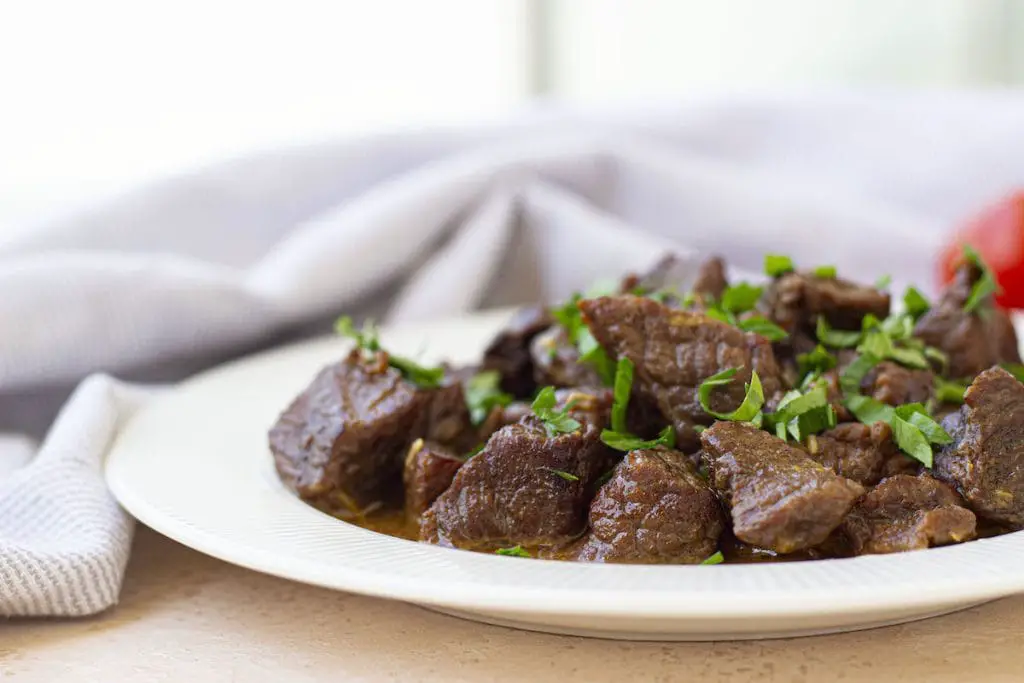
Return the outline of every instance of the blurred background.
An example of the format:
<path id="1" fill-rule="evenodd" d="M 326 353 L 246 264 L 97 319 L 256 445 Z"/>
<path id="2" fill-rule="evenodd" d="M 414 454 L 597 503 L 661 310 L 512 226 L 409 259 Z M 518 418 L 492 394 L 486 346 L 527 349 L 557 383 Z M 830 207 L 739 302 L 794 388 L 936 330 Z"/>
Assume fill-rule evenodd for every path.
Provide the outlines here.
<path id="1" fill-rule="evenodd" d="M 994 86 L 1024 84 L 1024 3 L 1019 0 L 724 0 L 428 0 L 320 1 L 192 0 L 158 3 L 111 0 L 71 1 L 0 2 L 0 240 L 58 213 L 139 182 L 251 150 L 368 132 L 493 120 L 542 99 L 583 106 L 684 99 L 704 91 L 856 86 L 873 88 Z"/>

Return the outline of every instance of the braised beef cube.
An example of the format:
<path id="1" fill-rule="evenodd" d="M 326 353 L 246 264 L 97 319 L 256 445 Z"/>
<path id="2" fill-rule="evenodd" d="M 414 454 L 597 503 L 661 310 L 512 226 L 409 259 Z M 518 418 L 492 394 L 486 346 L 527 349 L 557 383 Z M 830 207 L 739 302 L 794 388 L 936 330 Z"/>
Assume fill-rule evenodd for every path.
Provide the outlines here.
<path id="1" fill-rule="evenodd" d="M 711 408 L 717 412 L 730 412 L 741 404 L 745 395 L 744 385 L 750 381 L 752 369 L 758 373 L 766 396 L 771 396 L 781 390 L 780 373 L 769 342 L 762 337 L 696 313 L 671 309 L 648 298 L 626 297 L 603 297 L 579 302 L 585 320 L 600 345 L 614 358 L 629 358 L 634 364 L 634 392 L 656 405 L 667 422 L 675 427 L 678 447 L 688 453 L 699 447 L 693 425 L 711 423 L 712 419 L 702 408 L 698 395 L 699 386 L 705 379 L 726 369 L 737 368 L 738 372 L 730 384 L 717 389 L 711 396 Z"/>
<path id="2" fill-rule="evenodd" d="M 695 296 L 705 301 L 712 300 L 719 301 L 729 284 L 725 270 L 725 262 L 721 257 L 713 256 L 703 261 L 700 265 L 691 290 Z"/>
<path id="3" fill-rule="evenodd" d="M 591 365 L 580 363 L 580 355 L 575 344 L 570 342 L 564 327 L 556 325 L 534 338 L 531 344 L 531 355 L 534 371 L 534 379 L 537 386 L 569 387 L 601 384 L 601 380 L 596 371 Z"/>
<path id="4" fill-rule="evenodd" d="M 888 316 L 890 308 L 890 295 L 883 291 L 837 278 L 821 277 L 806 272 L 790 272 L 777 278 L 768 286 L 758 307 L 764 315 L 791 334 L 802 331 L 813 337 L 818 318 L 823 316 L 833 328 L 859 331 L 863 318 L 870 313 L 881 319 Z"/>
<path id="5" fill-rule="evenodd" d="M 886 479 L 865 496 L 851 511 L 844 521 L 842 529 L 856 554 L 875 554 L 907 551 L 960 542 L 974 538 L 976 529 L 976 516 L 963 506 L 963 500 L 948 486 L 927 475 L 916 476 L 898 475 Z"/>
<path id="6" fill-rule="evenodd" d="M 615 467 L 611 479 L 601 487 L 590 506 L 590 532 L 580 541 L 575 560 L 632 563 L 699 563 L 716 551 L 718 539 L 725 526 L 724 516 L 715 494 L 683 453 L 662 448 L 632 451 Z"/>
<path id="7" fill-rule="evenodd" d="M 303 498 L 325 508 L 354 512 L 374 503 L 400 501 L 402 460 L 410 442 L 423 431 L 423 417 L 431 397 L 431 392 L 417 389 L 388 364 L 383 353 L 368 362 L 355 350 L 344 361 L 324 368 L 284 412 L 269 433 L 270 446 L 280 477 Z"/>
<path id="8" fill-rule="evenodd" d="M 460 383 L 451 381 L 446 377 L 444 385 L 435 389 L 425 390 L 428 398 L 423 416 L 422 435 L 428 440 L 451 447 L 457 452 L 465 452 L 476 446 L 480 441 L 478 430 L 473 426 L 469 409 L 465 401 L 464 386 Z M 420 435 L 415 434 L 410 436 L 410 441 Z"/>
<path id="9" fill-rule="evenodd" d="M 959 415 L 947 417 L 942 424 L 953 438 L 952 442 L 935 455 L 934 475 L 954 486 L 973 511 L 980 517 L 1019 529 L 1024 527 L 1024 386 L 1003 368 L 994 367 L 979 374 L 965 393 Z"/>
<path id="10" fill-rule="evenodd" d="M 595 404 L 602 402 L 595 396 L 590 406 L 578 391 L 566 400 L 574 400 L 578 409 L 569 413 L 582 424 L 575 432 L 550 436 L 537 417 L 529 416 L 518 423 L 504 427 L 491 436 L 483 450 L 468 460 L 458 472 L 451 485 L 422 516 L 420 531 L 421 540 L 442 545 L 471 549 L 488 550 L 512 545 L 537 546 L 558 546 L 568 543 L 584 532 L 590 491 L 598 478 L 608 470 L 618 456 L 599 440 L 604 423 Z M 588 421 L 591 416 L 598 416 L 598 422 Z"/>
<path id="11" fill-rule="evenodd" d="M 409 448 L 404 465 L 403 480 L 405 491 L 405 512 L 413 521 L 417 521 L 422 514 L 450 484 L 463 461 L 455 452 L 436 443 L 417 439 Z"/>
<path id="12" fill-rule="evenodd" d="M 861 423 L 841 423 L 834 428 L 808 438 L 806 449 L 811 458 L 842 476 L 864 485 L 874 485 L 884 477 L 894 473 L 916 471 L 918 463 L 901 453 L 893 441 L 891 428 L 885 422 L 877 422 L 869 426 Z"/>
<path id="13" fill-rule="evenodd" d="M 878 364 L 864 377 L 861 386 L 864 393 L 883 403 L 894 406 L 910 403 L 926 403 L 932 396 L 934 391 L 935 375 L 931 370 L 906 368 L 890 361 L 883 361 Z"/>
<path id="14" fill-rule="evenodd" d="M 529 398 L 536 389 L 533 377 L 533 367 L 530 351 L 530 344 L 534 337 L 550 327 L 553 321 L 546 307 L 538 306 L 524 307 L 516 313 L 503 330 L 492 341 L 484 353 L 483 365 L 485 369 L 498 371 L 501 376 L 501 389 L 518 398 Z"/>
<path id="15" fill-rule="evenodd" d="M 701 437 L 712 484 L 730 509 L 735 536 L 742 541 L 781 553 L 790 553 L 814 547 L 824 542 L 864 491 L 860 484 L 840 476 L 813 460 L 803 451 L 766 432 L 745 423 L 721 421 L 702 432 Z"/>
<path id="16" fill-rule="evenodd" d="M 926 343 L 945 352 L 950 360 L 946 375 L 953 377 L 973 377 L 987 368 L 1000 363 L 1017 363 L 1021 361 L 1016 335 L 1013 326 L 1005 312 L 994 306 L 990 298 L 972 312 L 965 312 L 964 307 L 980 274 L 980 270 L 966 263 L 957 272 L 953 280 L 932 308 L 919 319 L 914 330 L 914 335 Z"/>

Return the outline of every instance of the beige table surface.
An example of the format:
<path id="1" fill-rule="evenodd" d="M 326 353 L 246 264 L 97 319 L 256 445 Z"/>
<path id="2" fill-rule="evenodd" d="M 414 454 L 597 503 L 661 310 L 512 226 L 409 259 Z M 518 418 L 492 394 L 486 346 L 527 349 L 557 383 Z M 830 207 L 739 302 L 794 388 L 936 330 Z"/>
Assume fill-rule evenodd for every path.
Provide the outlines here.
<path id="1" fill-rule="evenodd" d="M 0 623 L 0 679 L 19 682 L 224 681 L 264 682 L 347 681 L 593 681 L 833 681 L 915 680 L 940 682 L 1024 680 L 1024 597 L 1004 600 L 952 615 L 913 624 L 843 635 L 787 640 L 728 643 L 637 643 L 593 640 L 516 631 L 459 620 L 411 606 L 305 586 L 247 571 L 200 554 L 140 527 L 119 607 L 97 618 L 75 621 L 34 620 Z"/>

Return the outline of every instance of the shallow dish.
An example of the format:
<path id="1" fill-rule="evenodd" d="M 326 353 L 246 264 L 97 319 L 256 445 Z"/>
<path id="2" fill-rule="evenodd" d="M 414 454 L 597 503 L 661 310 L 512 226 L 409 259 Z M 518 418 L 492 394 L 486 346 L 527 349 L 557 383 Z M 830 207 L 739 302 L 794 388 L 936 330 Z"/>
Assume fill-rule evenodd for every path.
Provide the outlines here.
<path id="1" fill-rule="evenodd" d="M 192 548 L 237 565 L 300 582 L 413 603 L 462 617 L 520 628 L 599 637 L 662 640 L 718 640 L 793 636 L 870 628 L 945 613 L 1024 590 L 1024 534 L 1016 533 L 938 549 L 849 559 L 770 564 L 698 566 L 629 566 L 522 559 L 443 549 L 379 534 L 336 520 L 303 503 L 278 481 L 267 446 L 266 432 L 281 410 L 322 366 L 339 358 L 349 346 L 343 339 L 325 339 L 280 349 L 238 361 L 195 377 L 140 411 L 123 429 L 107 461 L 106 478 L 120 503 L 143 523 Z M 510 313 L 498 312 L 439 323 L 386 329 L 381 337 L 396 353 L 471 362 Z"/>

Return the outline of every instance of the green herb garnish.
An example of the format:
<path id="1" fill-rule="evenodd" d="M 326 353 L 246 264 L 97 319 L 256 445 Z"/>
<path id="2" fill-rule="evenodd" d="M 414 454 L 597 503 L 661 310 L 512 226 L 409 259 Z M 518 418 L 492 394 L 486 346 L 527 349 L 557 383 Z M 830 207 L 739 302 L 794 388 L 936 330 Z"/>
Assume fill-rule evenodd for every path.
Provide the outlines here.
<path id="1" fill-rule="evenodd" d="M 577 347 L 579 354 L 579 362 L 587 364 L 594 368 L 604 385 L 611 385 L 615 376 L 615 364 L 596 340 L 588 328 L 584 326 L 578 331 Z"/>
<path id="2" fill-rule="evenodd" d="M 835 266 L 825 265 L 827 266 L 819 266 L 814 269 L 813 273 L 816 277 L 826 279 L 835 279 L 837 274 L 837 270 Z"/>
<path id="3" fill-rule="evenodd" d="M 725 559 L 723 553 L 720 551 L 716 551 L 716 552 L 704 560 L 699 564 L 704 565 L 715 565 L 723 563 Z"/>
<path id="4" fill-rule="evenodd" d="M 787 441 L 787 434 L 799 441 L 810 435 L 834 427 L 837 421 L 835 411 L 828 400 L 827 392 L 824 386 L 816 386 L 803 395 L 798 391 L 790 391 L 784 396 L 775 412 L 764 416 L 766 426 L 773 429 L 779 438 Z"/>
<path id="5" fill-rule="evenodd" d="M 974 283 L 969 297 L 964 305 L 963 310 L 969 313 L 975 311 L 978 307 L 987 302 L 992 295 L 998 294 L 1002 291 L 992 271 L 985 261 L 981 258 L 980 254 L 969 245 L 965 244 L 963 248 L 965 260 L 978 268 L 981 272 L 979 279 Z"/>
<path id="6" fill-rule="evenodd" d="M 671 427 L 666 427 L 654 440 L 644 440 L 628 431 L 627 422 L 627 412 L 632 389 L 634 365 L 628 358 L 621 358 L 617 364 L 613 387 L 613 403 L 611 413 L 611 428 L 602 431 L 601 440 L 608 446 L 617 450 L 626 451 L 653 448 L 661 445 L 671 448 L 675 446 L 675 433 Z"/>
<path id="7" fill-rule="evenodd" d="M 718 306 L 724 311 L 736 315 L 753 309 L 756 305 L 763 291 L 762 287 L 752 285 L 745 282 L 725 288 Z"/>
<path id="8" fill-rule="evenodd" d="M 741 330 L 758 334 L 773 342 L 785 339 L 788 335 L 786 331 L 774 323 L 759 315 L 755 315 L 745 319 L 739 320 L 736 324 Z"/>
<path id="9" fill-rule="evenodd" d="M 827 351 L 824 346 L 818 344 L 815 349 L 807 353 L 799 354 L 796 359 L 800 376 L 805 377 L 810 373 L 822 373 L 836 367 L 838 362 L 836 357 Z"/>
<path id="10" fill-rule="evenodd" d="M 675 448 L 675 430 L 670 426 L 666 426 L 659 434 L 657 438 L 649 440 L 644 440 L 633 434 L 609 430 L 602 430 L 601 441 L 613 449 L 626 452 L 637 450 L 651 449 L 660 446 L 664 446 L 668 448 Z"/>
<path id="11" fill-rule="evenodd" d="M 863 381 L 867 374 L 881 361 L 878 357 L 868 353 L 862 353 L 856 357 L 854 361 L 847 366 L 840 377 L 840 386 L 844 394 L 850 395 L 859 393 Z"/>
<path id="12" fill-rule="evenodd" d="M 699 387 L 698 392 L 699 401 L 706 413 L 723 420 L 750 422 L 756 422 L 760 415 L 760 410 L 764 403 L 764 397 L 762 384 L 756 372 L 752 372 L 751 381 L 745 386 L 745 396 L 743 401 L 737 409 L 729 413 L 719 413 L 712 410 L 710 404 L 711 393 L 714 388 L 729 384 L 738 372 L 738 368 L 730 368 L 705 379 Z"/>
<path id="13" fill-rule="evenodd" d="M 848 397 L 844 403 L 860 422 L 869 425 L 880 421 L 889 424 L 893 431 L 894 440 L 901 451 L 930 468 L 933 464 L 933 451 L 932 444 L 947 444 L 952 442 L 952 438 L 942 427 L 929 416 L 924 406 L 918 403 L 904 405 L 894 408 L 869 397 L 857 395 Z"/>
<path id="14" fill-rule="evenodd" d="M 501 548 L 496 550 L 495 554 L 503 556 L 529 558 L 532 556 L 519 545 L 508 548 Z"/>
<path id="15" fill-rule="evenodd" d="M 816 330 L 816 334 L 819 341 L 827 347 L 838 348 L 847 348 L 856 346 L 861 337 L 861 331 L 852 331 L 836 330 L 832 329 L 824 316 L 819 316 L 817 321 Z"/>
<path id="16" fill-rule="evenodd" d="M 966 384 L 948 381 L 936 376 L 934 392 L 935 399 L 942 402 L 961 404 L 964 402 L 964 394 L 968 388 Z"/>
<path id="17" fill-rule="evenodd" d="M 562 434 L 571 433 L 580 429 L 581 425 L 578 421 L 570 417 L 568 413 L 572 406 L 571 403 L 560 410 L 555 409 L 557 402 L 554 387 L 548 386 L 540 390 L 531 406 L 533 412 L 541 421 L 549 437 L 553 437 Z"/>
<path id="18" fill-rule="evenodd" d="M 474 425 L 480 425 L 496 406 L 506 406 L 514 399 L 511 395 L 500 390 L 500 373 L 496 371 L 484 371 L 477 374 L 466 382 L 464 388 L 464 395 L 466 403 L 470 411 L 471 419 Z"/>
<path id="19" fill-rule="evenodd" d="M 892 281 L 890 274 L 886 274 L 879 277 L 874 284 L 875 289 L 883 290 L 889 287 Z"/>
<path id="20" fill-rule="evenodd" d="M 570 343 L 575 345 L 580 331 L 584 326 L 578 304 L 582 297 L 579 293 L 575 293 L 569 300 L 560 306 L 554 307 L 550 310 L 552 317 L 563 327 Z"/>
<path id="21" fill-rule="evenodd" d="M 911 286 L 907 288 L 903 296 L 904 311 L 915 320 L 918 319 L 930 310 L 931 306 L 927 299 L 915 288 Z"/>
<path id="22" fill-rule="evenodd" d="M 549 467 L 540 467 L 539 469 L 548 471 L 566 481 L 571 482 L 575 482 L 579 481 L 579 477 L 576 475 L 566 471 Z"/>
<path id="23" fill-rule="evenodd" d="M 764 269 L 766 274 L 771 277 L 778 277 L 794 270 L 794 265 L 790 257 L 784 255 L 766 254 L 764 260 Z"/>
<path id="24" fill-rule="evenodd" d="M 400 372 L 405 379 L 422 388 L 436 388 L 440 386 L 444 378 L 445 372 L 443 367 L 429 367 L 421 365 L 410 359 L 388 353 L 387 358 L 389 366 Z M 366 321 L 361 329 L 357 330 L 349 316 L 343 316 L 336 321 L 335 330 L 339 335 L 354 339 L 358 348 L 369 355 L 382 350 L 379 340 L 378 330 L 372 321 Z"/>
<path id="25" fill-rule="evenodd" d="M 1024 382 L 1024 365 L 1015 363 L 1002 363 L 1000 366 L 1015 377 L 1019 381 Z"/>

